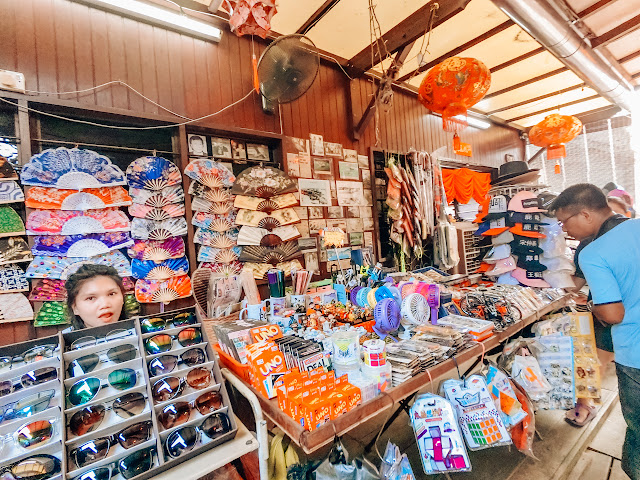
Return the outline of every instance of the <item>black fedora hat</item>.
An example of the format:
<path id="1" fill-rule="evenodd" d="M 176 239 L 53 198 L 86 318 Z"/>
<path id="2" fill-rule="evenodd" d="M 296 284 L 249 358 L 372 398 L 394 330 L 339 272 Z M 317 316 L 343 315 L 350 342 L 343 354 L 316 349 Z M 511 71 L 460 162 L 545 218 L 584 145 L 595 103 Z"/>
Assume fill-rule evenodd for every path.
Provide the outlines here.
<path id="1" fill-rule="evenodd" d="M 522 182 L 529 182 L 535 180 L 538 176 L 539 169 L 529 169 L 526 161 L 512 161 L 502 164 L 499 168 L 499 176 L 491 181 L 492 185 L 511 184 Z"/>

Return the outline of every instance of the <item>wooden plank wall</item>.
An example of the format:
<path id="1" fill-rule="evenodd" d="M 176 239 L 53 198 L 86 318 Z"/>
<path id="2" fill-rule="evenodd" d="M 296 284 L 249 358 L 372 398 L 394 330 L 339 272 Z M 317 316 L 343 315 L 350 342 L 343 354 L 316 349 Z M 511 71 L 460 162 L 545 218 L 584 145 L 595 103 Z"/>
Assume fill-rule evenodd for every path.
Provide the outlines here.
<path id="1" fill-rule="evenodd" d="M 251 54 L 254 50 L 258 58 L 267 46 L 261 39 L 239 38 L 226 30 L 220 43 L 211 43 L 66 0 L 1 0 L 0 5 L 0 68 L 24 73 L 28 90 L 43 92 L 77 91 L 119 79 L 166 108 L 191 118 L 197 118 L 219 110 L 245 96 L 252 88 Z M 373 122 L 359 141 L 352 141 L 350 133 L 352 117 L 359 119 L 374 92 L 375 86 L 368 78 L 351 81 L 335 64 L 323 61 L 318 77 L 309 92 L 297 101 L 281 106 L 281 115 L 270 116 L 263 113 L 257 95 L 198 125 L 222 130 L 232 127 L 303 137 L 315 132 L 324 136 L 325 141 L 340 143 L 367 155 L 370 147 L 401 152 L 412 149 L 432 151 L 451 142 L 451 136 L 442 131 L 440 118 L 428 114 L 411 93 L 396 90 L 391 110 L 380 113 L 378 146 Z M 525 150 L 515 130 L 494 126 L 487 130 L 467 129 L 461 139 L 473 145 L 472 163 L 498 167 L 507 152 L 522 160 Z M 79 107 L 90 110 L 94 107 L 131 111 L 131 115 L 154 114 L 181 121 L 121 85 L 112 85 L 98 90 L 51 97 L 77 102 Z M 4 325 L 0 328 L 1 344 L 23 341 L 36 336 L 36 330 L 30 325 Z M 54 334 L 57 328 L 37 330 L 37 336 Z M 350 95 L 355 99 L 352 110 Z"/>

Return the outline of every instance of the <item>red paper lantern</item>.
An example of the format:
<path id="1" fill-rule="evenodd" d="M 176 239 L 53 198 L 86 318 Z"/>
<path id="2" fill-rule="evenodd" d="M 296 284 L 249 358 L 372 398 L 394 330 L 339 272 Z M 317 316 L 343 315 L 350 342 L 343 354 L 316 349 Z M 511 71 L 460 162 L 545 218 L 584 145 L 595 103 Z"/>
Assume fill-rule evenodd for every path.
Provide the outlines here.
<path id="1" fill-rule="evenodd" d="M 270 21 L 276 11 L 276 7 L 275 0 L 224 0 L 224 5 L 226 9 L 230 14 L 229 22 L 232 32 L 239 36 L 246 34 L 257 35 L 265 39 L 271 28 Z"/>
<path id="2" fill-rule="evenodd" d="M 458 132 L 466 128 L 467 124 L 466 120 L 467 110 L 483 98 L 491 86 L 491 75 L 489 69 L 480 61 L 473 58 L 452 57 L 445 60 L 432 68 L 422 81 L 419 90 L 419 100 L 427 108 L 434 112 L 442 115 L 444 131 Z"/>
<path id="3" fill-rule="evenodd" d="M 582 123 L 578 118 L 569 115 L 551 114 L 530 129 L 529 134 L 529 141 L 534 145 L 547 148 L 547 159 L 558 159 L 566 157 L 566 151 L 565 144 L 574 139 L 582 131 Z"/>

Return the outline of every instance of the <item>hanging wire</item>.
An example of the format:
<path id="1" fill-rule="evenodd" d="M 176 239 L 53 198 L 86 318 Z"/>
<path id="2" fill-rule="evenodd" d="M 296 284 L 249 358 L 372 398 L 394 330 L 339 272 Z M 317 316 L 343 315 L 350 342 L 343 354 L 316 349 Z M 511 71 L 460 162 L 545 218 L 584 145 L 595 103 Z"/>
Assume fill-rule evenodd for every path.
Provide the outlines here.
<path id="1" fill-rule="evenodd" d="M 431 5 L 430 14 L 427 26 L 425 33 L 422 37 L 422 41 L 421 45 L 420 50 L 410 61 L 416 58 L 420 57 L 422 61 L 428 53 L 428 47 L 429 49 L 431 35 L 433 28 L 433 23 L 435 19 L 435 15 L 439 7 L 439 3 L 435 3 Z M 420 73 L 421 61 L 418 61 L 418 65 L 411 75 L 407 82 L 408 83 L 416 76 Z M 426 36 L 426 45 L 424 45 L 425 41 Z"/>

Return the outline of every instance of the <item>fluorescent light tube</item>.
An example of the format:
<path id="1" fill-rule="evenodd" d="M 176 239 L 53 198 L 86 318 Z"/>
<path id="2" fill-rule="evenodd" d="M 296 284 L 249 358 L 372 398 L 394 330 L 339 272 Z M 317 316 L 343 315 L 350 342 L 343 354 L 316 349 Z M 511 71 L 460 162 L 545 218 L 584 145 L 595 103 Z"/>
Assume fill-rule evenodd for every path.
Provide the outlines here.
<path id="1" fill-rule="evenodd" d="M 487 121 L 468 115 L 466 119 L 468 125 L 476 128 L 483 129 L 487 129 L 491 127 L 491 123 Z M 455 117 L 455 118 L 459 118 L 461 120 L 465 120 L 464 117 L 460 116 L 459 117 Z"/>
<path id="2" fill-rule="evenodd" d="M 137 0 L 83 0 L 87 3 L 94 5 L 103 7 L 106 9 L 127 15 L 136 17 L 162 25 L 172 29 L 176 29 L 201 38 L 218 42 L 221 40 L 222 30 L 210 24 L 197 20 L 186 15 L 181 14 Z"/>

